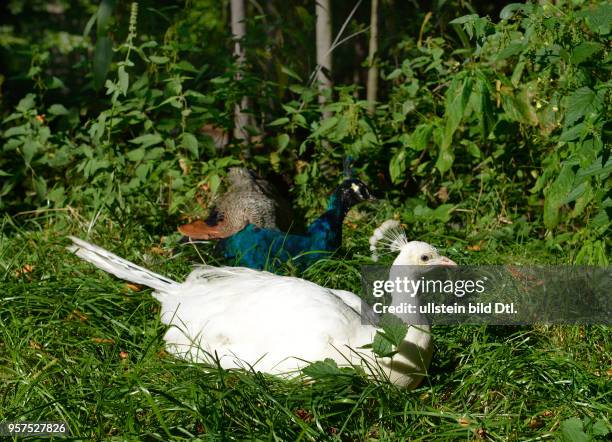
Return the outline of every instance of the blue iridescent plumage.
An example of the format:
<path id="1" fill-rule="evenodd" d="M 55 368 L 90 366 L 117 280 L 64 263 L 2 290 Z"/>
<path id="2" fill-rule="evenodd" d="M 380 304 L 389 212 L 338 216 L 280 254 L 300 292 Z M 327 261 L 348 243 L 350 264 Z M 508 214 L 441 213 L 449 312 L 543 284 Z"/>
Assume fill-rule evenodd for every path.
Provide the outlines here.
<path id="1" fill-rule="evenodd" d="M 345 180 L 330 197 L 327 211 L 309 225 L 306 233 L 302 235 L 286 233 L 277 229 L 259 228 L 252 224 L 248 224 L 243 230 L 221 241 L 220 246 L 225 258 L 237 265 L 258 269 L 275 270 L 279 264 L 292 260 L 293 264 L 300 268 L 306 268 L 318 260 L 329 256 L 340 247 L 342 240 L 342 225 L 345 215 L 352 206 L 371 197 L 367 186 L 361 181 L 355 179 Z"/>

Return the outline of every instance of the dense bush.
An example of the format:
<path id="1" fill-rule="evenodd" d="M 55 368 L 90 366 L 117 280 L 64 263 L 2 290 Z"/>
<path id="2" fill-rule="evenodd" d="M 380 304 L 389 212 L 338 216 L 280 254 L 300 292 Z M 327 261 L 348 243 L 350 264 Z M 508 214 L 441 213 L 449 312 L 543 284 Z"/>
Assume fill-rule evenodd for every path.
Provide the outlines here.
<path id="1" fill-rule="evenodd" d="M 241 81 L 234 80 L 235 65 L 228 50 L 213 51 L 204 41 L 216 42 L 216 47 L 231 47 L 221 8 L 212 0 L 155 10 L 146 3 L 129 5 L 103 1 L 97 9 L 86 2 L 63 11 L 61 26 L 72 27 L 72 32 L 48 31 L 50 38 L 32 47 L 18 30 L 2 27 L 0 43 L 12 66 L 4 79 L 5 84 L 31 86 L 31 91 L 17 98 L 8 87 L 2 111 L 0 165 L 0 207 L 10 212 L 34 208 L 78 206 L 92 213 L 106 207 L 121 220 L 136 217 L 157 220 L 196 210 L 196 196 L 204 189 L 216 191 L 227 166 L 244 161 L 265 174 L 276 172 L 292 185 L 296 204 L 315 213 L 323 202 L 323 196 L 339 178 L 345 157 L 352 156 L 358 173 L 392 200 L 405 220 L 416 228 L 423 223 L 448 227 L 471 242 L 542 238 L 548 247 L 574 247 L 576 262 L 606 264 L 611 209 L 609 144 L 610 66 L 609 46 L 611 6 L 604 2 L 571 2 L 561 5 L 510 4 L 501 11 L 499 22 L 473 13 L 453 20 L 442 30 L 423 26 L 419 35 L 405 35 L 398 41 L 391 38 L 379 61 L 383 74 L 383 95 L 374 115 L 370 115 L 357 85 L 338 85 L 327 108 L 321 109 L 308 78 L 308 62 L 289 54 L 306 45 L 303 32 L 286 45 L 278 35 L 295 20 L 312 29 L 312 16 L 300 5 L 285 23 L 274 22 L 278 33 L 266 33 L 259 17 L 248 24 L 255 30 L 247 42 L 249 64 Z M 251 96 L 259 141 L 248 147 L 234 142 L 220 149 L 203 128 L 231 131 L 233 106 L 244 94 Z M 86 26 L 73 18 L 85 10 L 93 15 Z M 272 63 L 263 48 L 284 59 Z M 333 117 L 320 121 L 321 110 L 329 110 Z M 14 14 L 25 13 L 11 3 Z M 44 1 L 31 7 L 44 10 Z"/>

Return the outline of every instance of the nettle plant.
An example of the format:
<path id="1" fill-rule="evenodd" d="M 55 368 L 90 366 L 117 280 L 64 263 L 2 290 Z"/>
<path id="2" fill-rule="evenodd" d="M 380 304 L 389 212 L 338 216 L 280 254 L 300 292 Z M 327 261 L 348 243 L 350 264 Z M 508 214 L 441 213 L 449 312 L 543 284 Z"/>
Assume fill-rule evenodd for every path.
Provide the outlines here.
<path id="1" fill-rule="evenodd" d="M 398 184 L 408 175 L 420 177 L 434 189 L 437 178 L 451 190 L 461 191 L 461 186 L 481 186 L 481 193 L 500 192 L 502 182 L 513 184 L 517 191 L 505 189 L 510 200 L 522 200 L 523 207 L 516 210 L 518 215 L 527 212 L 529 217 L 542 223 L 549 247 L 558 247 L 565 241 L 582 246 L 574 258 L 577 263 L 606 264 L 606 234 L 610 227 L 611 196 L 610 187 L 612 164 L 609 147 L 610 121 L 609 39 L 612 5 L 584 3 L 581 7 L 523 4 L 511 4 L 502 10 L 500 23 L 494 24 L 490 19 L 472 15 L 461 17 L 451 22 L 475 44 L 471 48 L 446 55 L 443 40 L 432 39 L 413 49 L 410 57 L 385 77 L 395 84 L 390 96 L 388 125 L 398 134 L 389 167 L 391 179 Z M 440 85 L 446 86 L 443 100 L 439 99 Z"/>
<path id="2" fill-rule="evenodd" d="M 195 203 L 195 195 L 199 186 L 204 185 L 215 194 L 226 167 L 239 162 L 216 147 L 212 138 L 201 131 L 206 122 L 224 122 L 223 109 L 231 113 L 233 88 L 229 86 L 213 87 L 227 82 L 218 80 L 207 94 L 189 88 L 190 82 L 202 72 L 180 56 L 181 47 L 170 28 L 166 34 L 168 38 L 161 44 L 148 37 L 137 41 L 138 4 L 132 3 L 128 33 L 124 42 L 112 48 L 116 61 L 101 69 L 96 52 L 103 49 L 95 48 L 93 68 L 94 85 L 103 76 L 106 99 L 94 104 L 84 102 L 79 109 L 68 109 L 59 103 L 44 108 L 41 95 L 28 94 L 2 123 L 4 145 L 0 157 L 0 173 L 3 182 L 0 188 L 0 207 L 60 207 L 70 204 L 80 204 L 97 209 L 105 207 L 126 216 L 143 215 L 175 214 Z M 100 110 L 90 117 L 90 107 Z M 106 11 L 102 3 L 97 14 Z"/>
<path id="3" fill-rule="evenodd" d="M 548 232 L 549 243 L 557 245 L 565 241 L 583 245 L 575 257 L 577 263 L 607 264 L 605 240 L 609 229 L 612 206 L 610 191 L 612 164 L 609 147 L 611 89 L 609 77 L 610 62 L 609 41 L 612 7 L 609 3 L 592 4 L 586 1 L 580 10 L 560 5 L 510 4 L 501 11 L 502 22 L 493 28 L 486 19 L 470 16 L 459 19 L 466 31 L 479 42 L 473 57 L 489 66 L 478 74 L 491 80 L 486 88 L 493 89 L 503 112 L 492 114 L 483 108 L 479 118 L 500 122 L 505 120 L 517 123 L 537 168 L 532 172 L 535 182 L 529 192 L 544 197 L 543 222 Z M 584 227 L 574 233 L 574 226 Z"/>

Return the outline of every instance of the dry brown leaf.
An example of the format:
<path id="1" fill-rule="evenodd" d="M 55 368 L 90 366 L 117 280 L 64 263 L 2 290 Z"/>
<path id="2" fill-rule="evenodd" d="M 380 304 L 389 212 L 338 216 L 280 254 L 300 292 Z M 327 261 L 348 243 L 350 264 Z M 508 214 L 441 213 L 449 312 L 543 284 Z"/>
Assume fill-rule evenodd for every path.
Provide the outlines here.
<path id="1" fill-rule="evenodd" d="M 18 276 L 20 276 L 26 274 L 32 273 L 34 266 L 29 264 L 25 264 L 22 268 L 15 271 L 15 275 Z"/>
<path id="2" fill-rule="evenodd" d="M 498 222 L 502 223 L 500 224 L 505 224 L 509 225 L 513 224 L 513 222 L 500 214 L 499 216 L 498 214 Z"/>
<path id="3" fill-rule="evenodd" d="M 314 418 L 314 416 L 308 411 L 304 409 L 300 408 L 294 412 L 296 416 L 305 422 L 311 422 Z"/>
<path id="4" fill-rule="evenodd" d="M 126 283 L 125 286 L 125 288 L 130 290 L 134 292 L 138 292 L 142 290 L 142 287 L 136 284 L 130 283 Z M 126 289 L 125 291 L 127 291 Z"/>
<path id="5" fill-rule="evenodd" d="M 180 158 L 179 161 L 179 166 L 181 169 L 184 175 L 189 175 L 191 168 L 190 164 L 183 158 Z"/>
<path id="6" fill-rule="evenodd" d="M 154 246 L 150 248 L 150 252 L 154 254 L 156 254 L 162 256 L 166 253 L 164 249 L 158 246 Z"/>
<path id="7" fill-rule="evenodd" d="M 470 421 L 466 417 L 462 417 L 458 419 L 457 420 L 457 421 L 461 426 L 466 427 L 470 425 Z"/>
<path id="8" fill-rule="evenodd" d="M 528 424 L 530 428 L 535 429 L 539 428 L 543 426 L 543 421 L 540 419 L 536 417 L 535 417 L 530 420 L 529 424 Z"/>
<path id="9" fill-rule="evenodd" d="M 29 343 L 29 347 L 33 349 L 39 350 L 43 349 L 42 348 L 41 344 L 33 340 L 30 340 Z"/>
<path id="10" fill-rule="evenodd" d="M 481 249 L 481 244 L 473 244 L 475 245 L 471 245 L 467 246 L 467 250 L 472 251 L 480 251 Z"/>
<path id="11" fill-rule="evenodd" d="M 481 439 L 486 439 L 488 435 L 485 429 L 483 428 L 479 428 L 475 430 L 476 435 Z"/>
<path id="12" fill-rule="evenodd" d="M 77 319 L 81 322 L 88 320 L 88 317 L 82 312 L 77 309 L 73 310 L 68 317 L 68 320 L 72 320 Z"/>
<path id="13" fill-rule="evenodd" d="M 448 188 L 443 186 L 435 193 L 435 195 L 440 201 L 444 203 L 445 202 L 449 199 Z"/>
<path id="14" fill-rule="evenodd" d="M 160 358 L 164 358 L 168 356 L 168 354 L 164 349 L 160 349 L 156 354 L 157 357 Z"/>
<path id="15" fill-rule="evenodd" d="M 110 338 L 103 338 L 97 337 L 93 337 L 91 338 L 92 342 L 100 344 L 113 344 L 115 343 L 114 339 Z"/>

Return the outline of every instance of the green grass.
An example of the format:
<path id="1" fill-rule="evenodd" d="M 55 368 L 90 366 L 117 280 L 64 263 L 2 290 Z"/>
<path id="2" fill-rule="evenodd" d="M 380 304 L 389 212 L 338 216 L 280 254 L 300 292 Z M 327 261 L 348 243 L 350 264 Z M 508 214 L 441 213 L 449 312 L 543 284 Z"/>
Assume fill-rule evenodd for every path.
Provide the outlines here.
<path id="1" fill-rule="evenodd" d="M 262 374 L 187 363 L 165 354 L 162 337 L 165 329 L 158 319 L 159 308 L 147 290 L 132 291 L 125 283 L 98 270 L 65 251 L 68 233 L 85 237 L 89 224 L 74 214 L 60 212 L 36 217 L 0 220 L 0 282 L 0 420 L 62 420 L 68 422 L 73 434 L 80 439 L 155 440 L 185 439 L 368 440 L 551 440 L 571 434 L 561 430 L 571 417 L 580 419 L 588 433 L 594 424 L 610 427 L 612 343 L 609 327 L 548 326 L 522 327 L 452 326 L 434 327 L 435 351 L 430 374 L 418 389 L 409 392 L 353 374 L 310 381 L 303 379 L 287 381 Z M 92 228 L 91 240 L 133 261 L 181 281 L 194 261 L 210 259 L 205 247 L 199 256 L 190 246 L 173 255 L 158 234 L 137 225 L 122 228 L 103 215 Z M 478 252 L 466 251 L 466 240 L 428 233 L 419 237 L 443 246 L 446 252 L 461 263 L 569 263 L 569 254 L 548 251 L 535 239 L 514 247 L 497 243 Z M 359 264 L 367 262 L 367 240 L 374 222 L 354 230 L 347 228 L 345 256 L 315 265 L 304 276 L 327 286 L 359 290 Z"/>

